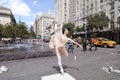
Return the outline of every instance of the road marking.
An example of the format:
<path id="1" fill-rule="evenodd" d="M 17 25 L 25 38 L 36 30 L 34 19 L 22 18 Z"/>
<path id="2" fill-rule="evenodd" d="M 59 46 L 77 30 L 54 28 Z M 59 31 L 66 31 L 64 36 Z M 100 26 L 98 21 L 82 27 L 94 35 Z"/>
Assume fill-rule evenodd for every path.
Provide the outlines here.
<path id="1" fill-rule="evenodd" d="M 74 56 L 74 60 L 76 61 L 76 56 Z"/>
<path id="2" fill-rule="evenodd" d="M 59 73 L 60 74 L 56 74 L 45 76 L 42 77 L 41 76 L 42 80 L 77 80 L 75 79 L 67 73 L 63 73 L 65 74 L 63 75 Z"/>

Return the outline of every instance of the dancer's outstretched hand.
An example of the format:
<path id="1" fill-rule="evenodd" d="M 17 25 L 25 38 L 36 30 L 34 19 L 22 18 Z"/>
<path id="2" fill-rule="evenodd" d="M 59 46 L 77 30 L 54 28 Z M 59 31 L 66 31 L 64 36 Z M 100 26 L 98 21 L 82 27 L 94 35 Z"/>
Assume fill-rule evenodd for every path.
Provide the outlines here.
<path id="1" fill-rule="evenodd" d="M 82 49 L 84 48 L 80 45 L 77 45 Z"/>

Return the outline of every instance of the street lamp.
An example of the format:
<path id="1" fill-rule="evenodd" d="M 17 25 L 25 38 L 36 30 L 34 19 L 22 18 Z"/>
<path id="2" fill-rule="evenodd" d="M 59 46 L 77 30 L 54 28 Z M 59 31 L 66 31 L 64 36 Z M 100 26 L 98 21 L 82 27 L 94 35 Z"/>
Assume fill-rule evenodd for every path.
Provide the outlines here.
<path id="1" fill-rule="evenodd" d="M 87 26 L 85 23 L 83 24 L 85 33 L 85 37 L 87 40 Z"/>

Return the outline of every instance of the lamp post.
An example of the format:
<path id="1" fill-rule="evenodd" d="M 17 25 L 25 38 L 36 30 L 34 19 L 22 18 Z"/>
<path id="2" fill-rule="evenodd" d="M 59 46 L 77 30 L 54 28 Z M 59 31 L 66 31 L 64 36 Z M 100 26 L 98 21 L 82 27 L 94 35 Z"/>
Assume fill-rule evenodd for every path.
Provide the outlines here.
<path id="1" fill-rule="evenodd" d="M 42 43 L 42 50 L 43 48 L 44 40 L 43 42 L 44 38 L 44 26 L 43 25 L 45 24 L 44 20 L 42 24 L 42 31 L 41 35 Z"/>
<path id="2" fill-rule="evenodd" d="M 85 23 L 83 24 L 85 33 L 85 37 L 87 40 L 87 26 Z"/>

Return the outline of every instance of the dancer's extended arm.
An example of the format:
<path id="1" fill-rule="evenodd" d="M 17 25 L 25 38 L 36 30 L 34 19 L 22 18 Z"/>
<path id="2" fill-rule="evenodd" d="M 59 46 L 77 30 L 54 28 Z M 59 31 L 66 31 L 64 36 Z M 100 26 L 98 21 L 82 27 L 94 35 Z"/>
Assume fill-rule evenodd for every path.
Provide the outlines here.
<path id="1" fill-rule="evenodd" d="M 70 38 L 68 38 L 68 40 L 77 45 L 82 49 L 82 46 L 81 45 Z"/>

